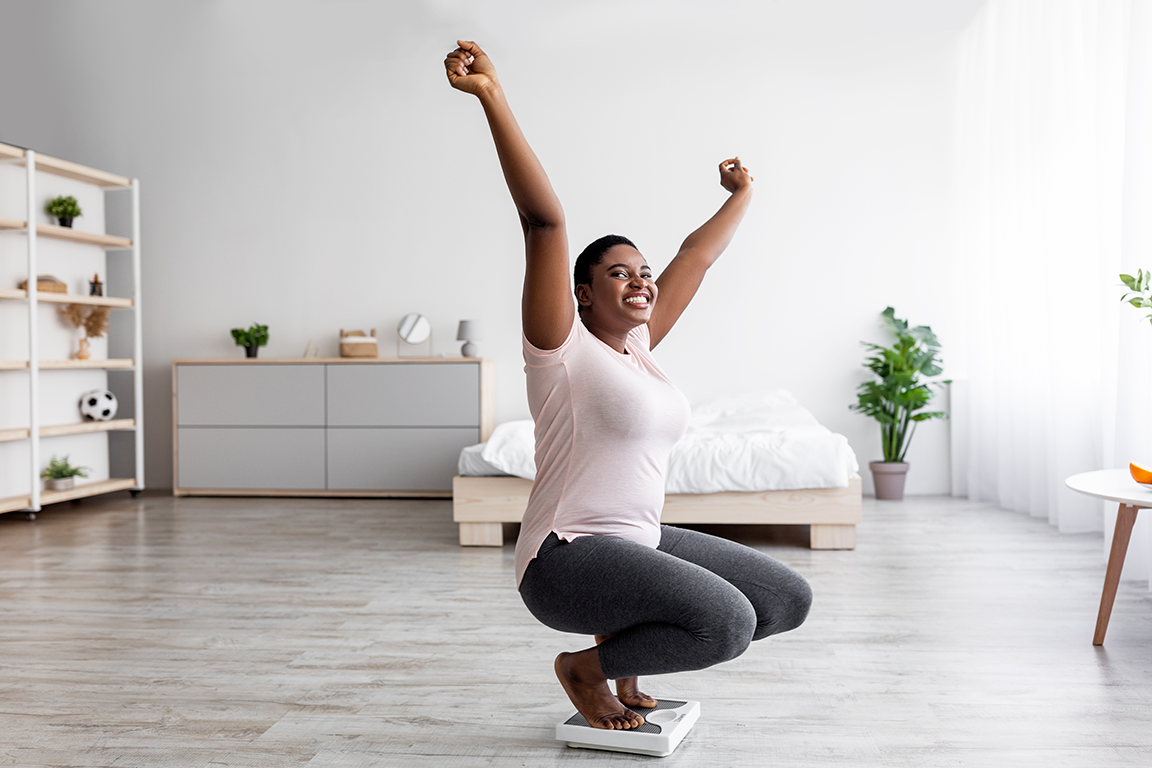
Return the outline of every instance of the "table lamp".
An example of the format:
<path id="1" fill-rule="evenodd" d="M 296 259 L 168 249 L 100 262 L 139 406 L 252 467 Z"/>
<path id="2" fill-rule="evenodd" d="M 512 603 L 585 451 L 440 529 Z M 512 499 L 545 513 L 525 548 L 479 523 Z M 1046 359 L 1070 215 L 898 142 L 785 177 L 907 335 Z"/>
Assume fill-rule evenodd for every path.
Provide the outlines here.
<path id="1" fill-rule="evenodd" d="M 473 320 L 460 320 L 458 328 L 457 340 L 466 342 L 462 345 L 461 354 L 465 357 L 477 357 L 478 347 L 472 342 L 482 340 L 479 321 Z"/>

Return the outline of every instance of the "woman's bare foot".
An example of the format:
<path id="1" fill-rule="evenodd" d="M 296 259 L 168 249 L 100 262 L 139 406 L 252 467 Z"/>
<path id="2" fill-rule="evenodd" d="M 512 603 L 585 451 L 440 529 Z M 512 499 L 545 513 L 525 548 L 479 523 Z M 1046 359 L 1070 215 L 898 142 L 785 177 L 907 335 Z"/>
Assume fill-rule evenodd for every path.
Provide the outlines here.
<path id="1" fill-rule="evenodd" d="M 645 723 L 643 717 L 624 706 L 618 698 L 612 695 L 600 666 L 596 648 L 591 648 L 575 653 L 562 653 L 556 658 L 554 666 L 556 674 L 571 701 L 592 727 L 606 729 L 633 729 Z"/>
<path id="2" fill-rule="evenodd" d="M 617 698 L 624 704 L 629 707 L 652 708 L 656 707 L 658 702 L 653 698 L 638 690 L 638 677 L 616 679 L 616 686 Z"/>
<path id="3" fill-rule="evenodd" d="M 653 708 L 657 706 L 657 700 L 640 691 L 638 687 L 638 677 L 616 679 L 616 686 L 617 698 L 628 707 Z M 596 635 L 595 640 L 597 645 L 611 638 L 613 635 Z"/>

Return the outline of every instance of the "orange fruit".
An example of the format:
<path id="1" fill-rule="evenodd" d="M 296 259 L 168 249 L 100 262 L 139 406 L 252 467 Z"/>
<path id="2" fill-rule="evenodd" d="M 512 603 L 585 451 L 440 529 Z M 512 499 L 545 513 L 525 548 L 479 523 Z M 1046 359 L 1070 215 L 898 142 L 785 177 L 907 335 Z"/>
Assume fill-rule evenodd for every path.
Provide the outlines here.
<path id="1" fill-rule="evenodd" d="M 1134 463 L 1130 463 L 1130 471 L 1131 475 L 1136 482 L 1143 484 L 1152 484 L 1152 470 L 1147 469 Z"/>

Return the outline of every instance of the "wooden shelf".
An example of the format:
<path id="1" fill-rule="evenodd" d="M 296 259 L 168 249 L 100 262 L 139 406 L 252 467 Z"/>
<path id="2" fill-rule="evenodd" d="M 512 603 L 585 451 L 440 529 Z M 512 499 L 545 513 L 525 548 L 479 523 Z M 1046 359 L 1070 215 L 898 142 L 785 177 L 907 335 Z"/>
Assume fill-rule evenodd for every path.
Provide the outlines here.
<path id="1" fill-rule="evenodd" d="M 45 359 L 39 361 L 39 370 L 78 369 L 130 369 L 134 367 L 134 360 L 128 359 L 50 360 Z M 29 366 L 29 360 L 4 361 L 0 360 L 0 370 L 26 370 Z"/>
<path id="2" fill-rule="evenodd" d="M 42 426 L 39 431 L 42 438 L 133 429 L 135 425 L 135 419 L 115 419 L 106 421 L 95 421 L 66 424 Z M 17 428 L 19 429 L 0 430 L 0 442 L 8 442 L 26 439 L 30 436 L 30 428 Z"/>
<path id="3" fill-rule="evenodd" d="M 80 304 L 111 307 L 112 308 L 130 308 L 134 305 L 132 299 L 100 296 L 93 296 L 78 294 L 64 294 L 41 291 L 37 291 L 38 302 L 46 303 L 67 304 Z M 27 291 L 18 289 L 0 289 L 0 300 L 22 300 L 27 299 Z"/>
<path id="4" fill-rule="evenodd" d="M 17 428 L 15 429 L 10 429 L 0 430 L 0 443 L 5 442 L 9 442 L 27 439 L 30 434 L 30 428 Z"/>
<path id="5" fill-rule="evenodd" d="M 70 489 L 61 491 L 45 490 L 41 492 L 41 506 L 108 493 L 120 490 L 126 490 L 138 487 L 135 479 L 111 479 L 107 480 L 79 484 Z M 15 511 L 28 508 L 31 504 L 31 496 L 26 494 L 19 496 L 0 498 L 0 513 Z"/>
<path id="6" fill-rule="evenodd" d="M 82 231 L 71 228 L 48 224 L 37 224 L 36 231 L 38 236 L 112 249 L 132 248 L 132 240 L 124 237 Z M 28 227 L 26 221 L 4 217 L 0 217 L 0 230 L 24 230 Z"/>
<path id="7" fill-rule="evenodd" d="M 122 176 L 91 168 L 49 156 L 36 153 L 36 169 L 46 173 L 97 185 L 103 188 L 124 188 L 131 187 L 131 179 Z M 22 159 L 26 156 L 24 149 L 0 143 L 0 158 L 11 159 Z"/>

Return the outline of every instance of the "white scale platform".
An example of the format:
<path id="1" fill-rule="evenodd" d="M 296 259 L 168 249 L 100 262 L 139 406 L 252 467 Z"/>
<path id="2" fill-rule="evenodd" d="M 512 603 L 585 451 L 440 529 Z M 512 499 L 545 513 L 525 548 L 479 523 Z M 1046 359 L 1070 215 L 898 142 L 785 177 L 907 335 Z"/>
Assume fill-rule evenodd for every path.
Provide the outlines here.
<path id="1" fill-rule="evenodd" d="M 659 700 L 654 709 L 633 708 L 645 718 L 645 724 L 636 729 L 622 730 L 610 730 L 591 727 L 583 716 L 577 713 L 556 727 L 556 739 L 567 743 L 568 747 L 624 752 L 663 757 L 670 755 L 689 732 L 700 715 L 700 703 L 696 701 Z"/>

